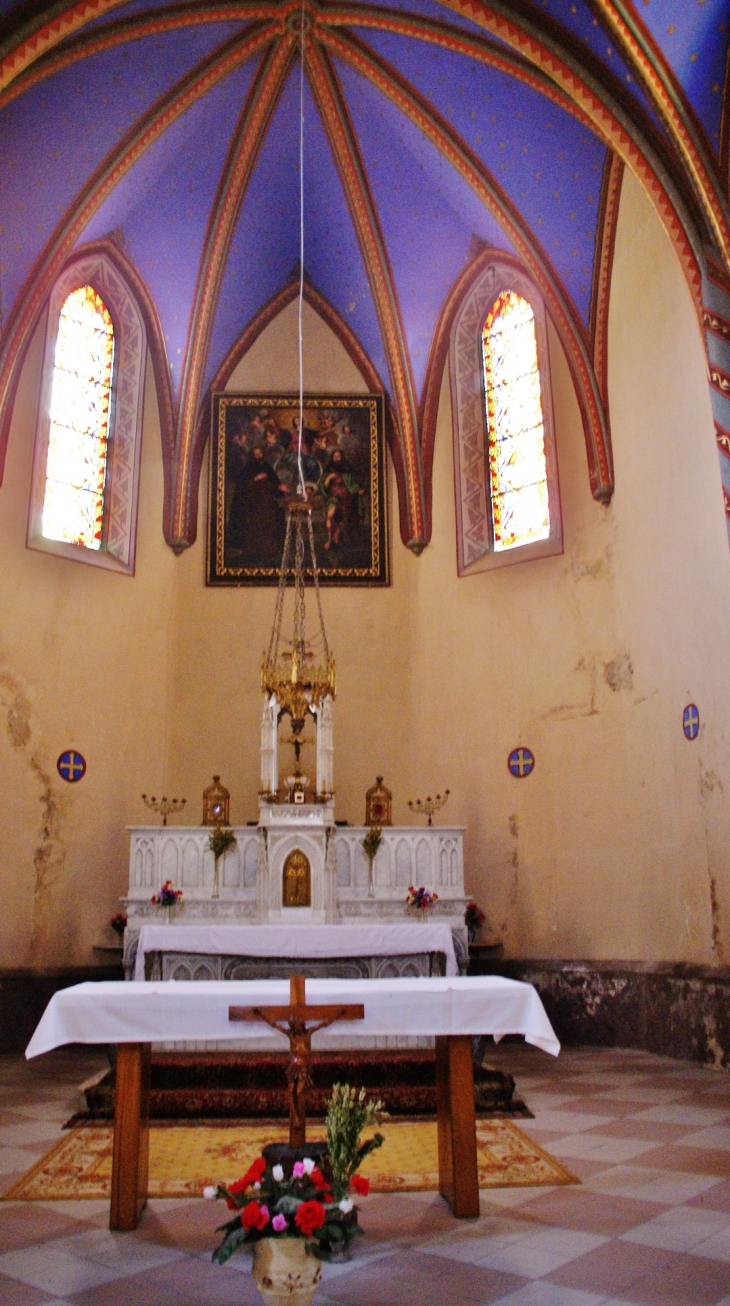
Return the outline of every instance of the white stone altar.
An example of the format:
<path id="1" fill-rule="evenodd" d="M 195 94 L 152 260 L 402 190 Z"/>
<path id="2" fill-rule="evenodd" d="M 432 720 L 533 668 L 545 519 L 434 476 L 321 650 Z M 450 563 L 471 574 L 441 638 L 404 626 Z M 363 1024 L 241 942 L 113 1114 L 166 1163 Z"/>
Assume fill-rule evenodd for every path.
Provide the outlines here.
<path id="1" fill-rule="evenodd" d="M 171 914 L 171 924 L 305 924 L 368 921 L 419 921 L 405 906 L 409 885 L 423 885 L 439 895 L 427 918 L 450 925 L 457 959 L 463 968 L 467 957 L 462 827 L 385 827 L 373 865 L 373 884 L 361 842 L 367 827 L 338 827 L 324 818 L 330 814 L 320 803 L 301 806 L 262 804 L 262 824 L 233 828 L 237 840 L 220 861 L 220 896 L 213 899 L 214 857 L 208 846 L 210 827 L 130 827 L 129 887 L 124 901 L 129 919 L 125 939 L 125 966 L 129 975 L 133 970 L 140 926 L 144 923 L 167 922 L 168 916 L 150 901 L 168 879 L 183 892 L 183 904 Z M 303 849 L 312 867 L 311 907 L 282 907 L 283 865 L 293 848 Z"/>
<path id="2" fill-rule="evenodd" d="M 217 883 L 209 827 L 129 827 L 131 839 L 124 963 L 127 979 L 135 973 L 140 927 L 158 920 L 186 927 L 180 951 L 167 942 L 144 972 L 149 979 L 248 979 L 286 975 L 296 968 L 311 976 L 370 977 L 432 975 L 446 968 L 444 953 L 421 950 L 398 929 L 393 936 L 397 950 L 389 957 L 367 951 L 367 931 L 354 955 L 345 958 L 338 939 L 330 958 L 303 956 L 302 946 L 285 946 L 286 927 L 320 927 L 326 932 L 339 924 L 363 922 L 413 924 L 426 918 L 422 910 L 415 915 L 406 903 L 409 886 L 422 886 L 438 896 L 427 917 L 451 928 L 456 963 L 465 972 L 468 948 L 464 919 L 463 827 L 385 827 L 371 867 L 361 843 L 371 827 L 337 826 L 334 815 L 333 724 L 334 664 L 327 654 L 327 668 L 316 696 L 309 681 L 297 681 L 298 669 L 309 665 L 303 626 L 288 655 L 292 670 L 265 692 L 260 737 L 259 819 L 257 825 L 234 828 L 235 842 L 219 860 Z M 246 956 L 235 950 L 232 930 L 230 953 L 217 935 L 216 952 L 209 952 L 210 926 L 279 926 L 282 936 L 267 958 L 254 946 Z M 299 767 L 306 718 L 312 718 L 316 731 L 316 779 L 314 789 Z M 291 718 L 294 772 L 279 783 L 279 725 L 288 714 Z M 163 913 L 151 900 L 168 880 L 184 894 L 180 906 Z M 195 946 L 195 926 L 200 927 L 199 946 Z"/>

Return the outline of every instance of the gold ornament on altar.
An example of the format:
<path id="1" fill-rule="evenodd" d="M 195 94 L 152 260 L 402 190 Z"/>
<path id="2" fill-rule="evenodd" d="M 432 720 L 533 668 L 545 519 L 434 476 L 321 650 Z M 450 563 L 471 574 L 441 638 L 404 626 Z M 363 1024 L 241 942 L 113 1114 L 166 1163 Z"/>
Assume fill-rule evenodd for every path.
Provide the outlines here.
<path id="1" fill-rule="evenodd" d="M 185 806 L 187 800 L 184 798 L 179 800 L 175 798 L 169 800 L 164 796 L 159 800 L 154 796 L 149 797 L 145 794 L 140 795 L 147 806 L 156 813 L 162 815 L 162 822 L 163 826 L 167 826 L 168 820 L 168 816 L 179 814 Z"/>
<path id="2" fill-rule="evenodd" d="M 220 775 L 214 775 L 212 784 L 203 791 L 203 807 L 202 826 L 229 826 L 230 793 L 220 782 Z"/>
<path id="3" fill-rule="evenodd" d="M 427 815 L 427 825 L 430 827 L 433 823 L 432 819 L 435 814 L 444 807 L 450 794 L 450 789 L 446 789 L 443 795 L 437 794 L 434 800 L 429 796 L 423 801 L 419 799 L 408 802 L 408 806 L 415 815 Z"/>
<path id="4" fill-rule="evenodd" d="M 262 687 L 267 697 L 276 696 L 280 716 L 288 715 L 291 719 L 292 742 L 296 755 L 295 777 L 300 780 L 298 750 L 308 711 L 314 715 L 326 699 L 334 700 L 336 691 L 335 662 L 329 650 L 322 611 L 318 569 L 315 552 L 311 508 L 307 501 L 299 499 L 289 503 L 285 537 L 273 625 L 268 649 L 262 662 Z M 316 619 L 313 633 L 308 634 L 306 620 L 305 582 L 311 576 L 316 604 Z M 289 636 L 283 632 L 287 589 L 293 580 L 293 609 Z M 302 785 L 294 785 L 295 793 L 303 793 Z"/>
<path id="5" fill-rule="evenodd" d="M 365 825 L 383 827 L 392 825 L 392 793 L 383 783 L 383 776 L 379 774 L 376 778 L 376 784 L 366 791 L 366 806 Z"/>
<path id="6" fill-rule="evenodd" d="M 282 900 L 283 907 L 311 907 L 311 868 L 309 860 L 304 852 L 299 849 L 294 849 L 286 858 L 283 869 Z"/>

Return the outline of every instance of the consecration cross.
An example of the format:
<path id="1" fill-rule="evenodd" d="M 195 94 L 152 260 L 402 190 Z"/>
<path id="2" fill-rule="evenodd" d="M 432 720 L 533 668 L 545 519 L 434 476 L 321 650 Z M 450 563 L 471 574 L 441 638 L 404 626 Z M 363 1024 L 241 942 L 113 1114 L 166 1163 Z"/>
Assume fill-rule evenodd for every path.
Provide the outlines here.
<path id="1" fill-rule="evenodd" d="M 289 1038 L 290 1052 L 287 1073 L 290 1106 L 289 1141 L 291 1147 L 298 1147 L 306 1143 L 306 1093 L 312 1082 L 310 1073 L 311 1039 L 314 1033 L 340 1020 L 364 1020 L 364 1004 L 306 1005 L 305 976 L 293 974 L 290 978 L 290 1002 L 288 1006 L 229 1007 L 229 1021 L 263 1021 Z"/>

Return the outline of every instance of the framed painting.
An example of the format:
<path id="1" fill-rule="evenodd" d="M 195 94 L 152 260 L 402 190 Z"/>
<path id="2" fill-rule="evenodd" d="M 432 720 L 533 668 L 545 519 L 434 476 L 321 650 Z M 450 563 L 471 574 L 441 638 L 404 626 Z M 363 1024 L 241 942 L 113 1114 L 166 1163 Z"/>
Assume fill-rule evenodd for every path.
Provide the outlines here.
<path id="1" fill-rule="evenodd" d="M 282 555 L 288 502 L 298 493 L 299 398 L 294 395 L 248 395 L 224 392 L 213 394 L 211 439 L 207 584 L 212 585 L 277 585 Z M 312 506 L 314 539 L 321 584 L 328 585 L 389 585 L 389 566 L 383 396 L 382 395 L 305 396 L 302 429 L 302 465 L 306 494 Z"/>

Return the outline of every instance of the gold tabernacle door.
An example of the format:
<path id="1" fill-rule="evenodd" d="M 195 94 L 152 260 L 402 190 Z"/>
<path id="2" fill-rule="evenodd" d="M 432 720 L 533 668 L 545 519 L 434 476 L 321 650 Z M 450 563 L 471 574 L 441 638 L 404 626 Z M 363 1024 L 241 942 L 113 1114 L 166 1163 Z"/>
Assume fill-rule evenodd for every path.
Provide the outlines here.
<path id="1" fill-rule="evenodd" d="M 295 848 L 286 858 L 283 869 L 283 885 L 282 906 L 287 907 L 311 907 L 311 869 L 309 860 L 303 851 Z"/>

